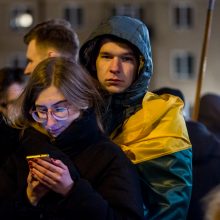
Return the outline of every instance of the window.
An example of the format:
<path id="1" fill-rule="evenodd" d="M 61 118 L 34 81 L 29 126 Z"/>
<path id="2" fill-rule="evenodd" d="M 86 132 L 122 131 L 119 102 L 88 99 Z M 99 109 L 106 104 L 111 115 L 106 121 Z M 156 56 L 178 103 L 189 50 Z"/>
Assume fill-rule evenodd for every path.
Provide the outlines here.
<path id="1" fill-rule="evenodd" d="M 71 24 L 73 28 L 77 28 L 81 27 L 81 24 L 82 26 L 84 22 L 83 19 L 83 9 L 81 7 L 75 6 L 69 6 L 64 9 L 64 19 L 68 20 Z"/>
<path id="2" fill-rule="evenodd" d="M 126 4 L 122 4 L 124 5 L 120 5 L 113 8 L 113 15 L 121 15 L 128 16 L 136 18 L 142 19 L 143 15 L 142 17 L 143 12 L 142 8 L 136 5 Z"/>
<path id="3" fill-rule="evenodd" d="M 193 9 L 190 5 L 181 3 L 183 4 L 181 4 L 175 5 L 173 9 L 173 22 L 176 28 L 181 29 L 187 29 L 192 28 L 193 24 Z"/>
<path id="4" fill-rule="evenodd" d="M 192 53 L 185 51 L 175 51 L 173 57 L 172 56 L 172 61 L 173 75 L 174 79 L 185 80 L 189 79 L 193 79 L 195 75 L 195 59 Z"/>
<path id="5" fill-rule="evenodd" d="M 19 5 L 21 6 L 16 6 L 16 8 L 12 9 L 11 12 L 10 21 L 10 25 L 13 30 L 21 30 L 29 28 L 33 23 L 33 12 L 31 8 L 27 6 L 23 5 Z"/>

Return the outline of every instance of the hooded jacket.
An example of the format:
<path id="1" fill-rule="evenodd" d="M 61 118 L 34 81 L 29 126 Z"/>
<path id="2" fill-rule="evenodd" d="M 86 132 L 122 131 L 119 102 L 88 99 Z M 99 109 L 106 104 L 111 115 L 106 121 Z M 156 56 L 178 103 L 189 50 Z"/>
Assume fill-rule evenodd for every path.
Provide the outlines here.
<path id="1" fill-rule="evenodd" d="M 128 89 L 122 93 L 110 95 L 107 96 L 108 109 L 107 113 L 103 115 L 105 125 L 114 142 L 119 145 L 136 166 L 139 173 L 142 189 L 142 193 L 145 204 L 146 211 L 145 213 L 146 219 L 185 219 L 186 217 L 191 193 L 192 172 L 191 174 L 191 146 L 183 117 L 181 112 L 183 105 L 182 101 L 176 97 L 167 95 L 161 96 L 148 92 L 148 87 L 153 69 L 151 49 L 148 30 L 145 24 L 139 20 L 123 16 L 115 16 L 101 23 L 99 27 L 94 31 L 86 42 L 82 46 L 80 50 L 80 61 L 95 78 L 97 78 L 94 64 L 98 54 L 100 41 L 106 37 L 111 37 L 120 39 L 138 49 L 140 54 L 139 69 L 136 79 Z"/>

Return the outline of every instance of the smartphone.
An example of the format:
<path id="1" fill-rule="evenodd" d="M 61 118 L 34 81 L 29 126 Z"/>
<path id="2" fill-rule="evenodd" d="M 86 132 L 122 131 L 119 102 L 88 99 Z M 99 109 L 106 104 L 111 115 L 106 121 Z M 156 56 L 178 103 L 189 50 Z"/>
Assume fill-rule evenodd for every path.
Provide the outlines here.
<path id="1" fill-rule="evenodd" d="M 39 154 L 35 155 L 30 155 L 26 156 L 26 159 L 39 158 L 49 158 L 50 157 L 49 154 Z"/>

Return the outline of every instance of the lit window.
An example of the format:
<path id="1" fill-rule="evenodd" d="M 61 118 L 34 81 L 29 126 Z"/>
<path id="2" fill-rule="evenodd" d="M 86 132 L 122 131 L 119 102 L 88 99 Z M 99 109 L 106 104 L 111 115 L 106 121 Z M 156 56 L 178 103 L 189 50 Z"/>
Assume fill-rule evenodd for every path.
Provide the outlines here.
<path id="1" fill-rule="evenodd" d="M 114 8 L 113 9 L 113 15 L 119 15 L 128 16 L 136 18 L 142 19 L 142 12 L 143 14 L 142 8 L 136 5 L 126 4 L 122 4 L 124 5 L 119 5 Z"/>
<path id="2" fill-rule="evenodd" d="M 192 53 L 184 51 L 177 51 L 179 52 L 175 52 L 173 57 L 172 58 L 172 64 L 173 72 L 172 70 L 175 79 L 185 80 L 189 79 L 193 79 L 195 75 L 195 59 Z"/>
<path id="3" fill-rule="evenodd" d="M 176 28 L 180 29 L 191 28 L 192 28 L 193 24 L 193 8 L 187 4 L 180 4 L 175 6 L 174 5 L 173 12 L 173 22 Z"/>
<path id="4" fill-rule="evenodd" d="M 31 9 L 27 7 L 23 6 L 15 8 L 11 11 L 10 26 L 15 30 L 20 30 L 28 28 L 33 24 L 33 13 Z"/>
<path id="5" fill-rule="evenodd" d="M 83 9 L 81 7 L 73 6 L 69 6 L 64 9 L 64 19 L 65 19 L 70 22 L 73 28 L 77 28 L 81 27 L 82 24 L 83 26 Z"/>

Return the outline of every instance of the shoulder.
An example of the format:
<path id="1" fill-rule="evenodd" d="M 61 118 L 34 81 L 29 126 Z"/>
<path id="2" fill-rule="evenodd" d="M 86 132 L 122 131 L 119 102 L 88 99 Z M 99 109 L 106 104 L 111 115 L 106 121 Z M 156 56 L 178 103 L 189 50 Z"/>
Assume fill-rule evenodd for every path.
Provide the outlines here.
<path id="1" fill-rule="evenodd" d="M 154 127 L 151 126 L 159 125 L 162 121 L 163 125 L 164 123 L 170 127 L 171 123 L 175 125 L 175 127 L 179 126 L 180 125 L 184 127 L 185 127 L 185 123 L 182 111 L 184 104 L 183 106 L 183 101 L 179 98 L 178 97 L 167 94 L 160 96 L 150 92 L 147 92 L 142 102 L 142 108 L 129 118 L 124 126 L 124 129 L 126 126 L 126 129 L 130 130 L 130 128 L 134 128 L 136 130 L 140 130 L 140 128 L 150 130 Z"/>
<path id="2" fill-rule="evenodd" d="M 128 160 L 130 164 L 130 161 L 125 154 L 121 148 L 111 140 L 107 137 L 101 137 L 98 142 L 93 147 L 93 151 L 96 155 L 100 155 L 101 158 L 106 161 L 122 161 L 127 162 Z"/>
<path id="3" fill-rule="evenodd" d="M 145 96 L 142 103 L 142 115 L 147 118 L 153 123 L 157 123 L 162 120 L 170 121 L 168 122 L 174 121 L 174 123 L 182 123 L 184 120 L 182 111 L 184 106 L 183 102 L 179 97 L 167 94 L 162 95 L 158 95 L 150 92 L 147 92 Z"/>
<path id="4" fill-rule="evenodd" d="M 105 137 L 101 139 L 100 139 L 97 144 L 97 149 L 100 151 L 107 152 L 105 153 L 110 154 L 114 156 L 114 155 L 117 156 L 117 155 L 119 156 L 123 155 L 124 157 L 124 153 L 118 145 L 113 142 L 110 138 L 106 137 Z"/>
<path id="5" fill-rule="evenodd" d="M 183 107 L 184 103 L 183 103 L 182 99 L 181 99 L 177 96 L 172 95 L 170 94 L 166 94 L 158 95 L 154 93 L 148 91 L 144 97 L 143 101 L 143 105 L 150 105 L 148 104 L 160 105 L 164 107 L 174 107 L 179 106 Z"/>

